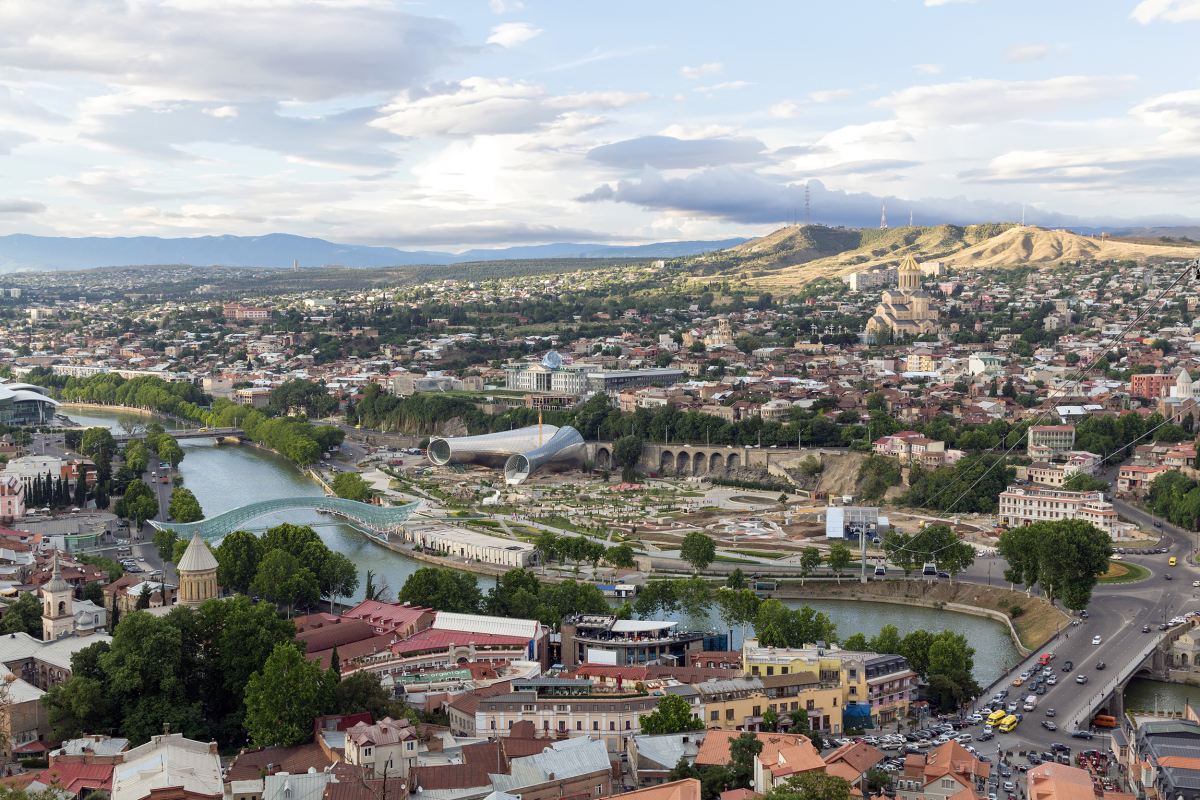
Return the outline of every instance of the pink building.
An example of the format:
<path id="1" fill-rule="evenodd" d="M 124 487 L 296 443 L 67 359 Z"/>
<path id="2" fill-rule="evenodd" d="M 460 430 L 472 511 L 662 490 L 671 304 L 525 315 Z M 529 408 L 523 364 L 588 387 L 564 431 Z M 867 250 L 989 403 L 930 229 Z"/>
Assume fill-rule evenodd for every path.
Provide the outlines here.
<path id="1" fill-rule="evenodd" d="M 23 517 L 25 513 L 25 489 L 24 484 L 16 475 L 11 476 L 0 476 L 0 518 L 11 519 L 17 519 Z"/>

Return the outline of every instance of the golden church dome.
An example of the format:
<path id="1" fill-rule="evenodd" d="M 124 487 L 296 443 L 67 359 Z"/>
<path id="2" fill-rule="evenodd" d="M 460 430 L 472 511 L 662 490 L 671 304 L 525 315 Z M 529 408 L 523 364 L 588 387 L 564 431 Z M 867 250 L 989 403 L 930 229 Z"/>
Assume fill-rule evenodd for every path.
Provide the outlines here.
<path id="1" fill-rule="evenodd" d="M 909 254 L 904 258 L 899 267 L 899 271 L 920 271 L 921 268 L 911 254 Z"/>

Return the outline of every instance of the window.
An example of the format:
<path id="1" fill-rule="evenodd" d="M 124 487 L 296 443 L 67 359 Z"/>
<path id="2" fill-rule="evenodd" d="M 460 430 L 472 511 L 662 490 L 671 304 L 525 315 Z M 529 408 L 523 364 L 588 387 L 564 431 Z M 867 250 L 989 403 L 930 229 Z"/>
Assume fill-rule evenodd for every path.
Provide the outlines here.
<path id="1" fill-rule="evenodd" d="M 766 675 L 771 676 L 774 674 L 774 667 L 772 666 L 767 666 L 766 669 Z"/>
<path id="2" fill-rule="evenodd" d="M 857 688 L 858 687 L 853 686 L 849 687 L 849 694 L 852 695 L 856 695 L 857 693 Z"/>
<path id="3" fill-rule="evenodd" d="M 624 709 L 625 711 L 629 711 L 630 709 L 630 705 L 628 704 L 624 704 Z"/>
<path id="4" fill-rule="evenodd" d="M 755 666 L 752 666 L 752 675 L 757 677 L 760 673 L 759 668 L 756 664 Z"/>
<path id="5" fill-rule="evenodd" d="M 596 786 L 596 792 L 595 792 L 597 796 L 603 796 L 603 785 L 602 784 Z"/>
<path id="6" fill-rule="evenodd" d="M 567 730 L 566 726 L 567 724 L 565 720 L 560 720 L 559 722 L 558 729 L 561 731 L 565 731 Z"/>
<path id="7" fill-rule="evenodd" d="M 616 729 L 616 725 L 615 721 L 610 721 L 609 724 L 609 730 L 611 731 L 615 731 Z"/>
<path id="8" fill-rule="evenodd" d="M 516 720 L 509 720 L 507 724 L 509 729 L 511 730 L 515 721 Z"/>
<path id="9" fill-rule="evenodd" d="M 730 708 L 726 710 L 726 720 L 734 720 L 734 709 Z"/>
<path id="10" fill-rule="evenodd" d="M 777 709 L 776 704 L 769 704 L 769 710 L 774 713 Z M 786 703 L 782 705 L 786 706 Z"/>
<path id="11" fill-rule="evenodd" d="M 719 711 L 713 710 L 710 715 L 711 721 L 719 721 Z"/>
<path id="12" fill-rule="evenodd" d="M 790 710 L 795 711 L 798 707 L 798 703 L 794 701 L 792 701 L 790 706 Z"/>
<path id="13" fill-rule="evenodd" d="M 406 750 L 410 751 L 414 749 L 414 743 L 412 742 L 407 742 L 406 745 Z"/>
<path id="14" fill-rule="evenodd" d="M 752 716 L 761 716 L 761 707 L 757 705 L 752 707 Z"/>
<path id="15" fill-rule="evenodd" d="M 372 748 L 369 747 L 364 749 L 364 755 L 366 756 L 370 756 L 372 752 Z"/>
<path id="16" fill-rule="evenodd" d="M 583 725 L 582 721 L 577 721 L 576 724 L 576 730 L 581 731 L 583 730 Z"/>
<path id="17" fill-rule="evenodd" d="M 544 719 L 543 724 L 543 729 L 545 730 L 549 730 L 549 721 Z"/>
<path id="18" fill-rule="evenodd" d="M 599 731 L 600 729 L 600 725 L 599 721 L 593 721 L 593 731 Z"/>
<path id="19" fill-rule="evenodd" d="M 631 730 L 631 722 L 627 720 L 625 723 L 625 730 Z"/>
<path id="20" fill-rule="evenodd" d="M 849 669 L 849 679 L 853 681 L 858 681 L 857 673 L 857 669 Z"/>
<path id="21" fill-rule="evenodd" d="M 810 699 L 806 701 L 806 710 L 815 710 L 815 701 Z M 852 691 L 853 694 L 853 688 Z"/>

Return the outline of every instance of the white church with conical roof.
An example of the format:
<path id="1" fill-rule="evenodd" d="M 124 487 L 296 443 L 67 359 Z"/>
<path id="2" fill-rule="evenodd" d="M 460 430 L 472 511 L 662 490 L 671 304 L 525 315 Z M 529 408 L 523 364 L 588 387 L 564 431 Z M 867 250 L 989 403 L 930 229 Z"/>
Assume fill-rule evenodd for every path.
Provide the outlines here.
<path id="1" fill-rule="evenodd" d="M 937 332 L 939 328 L 938 311 L 930 307 L 931 298 L 921 289 L 923 272 L 911 253 L 903 260 L 898 269 L 898 288 L 884 291 L 881 302 L 867 325 L 867 330 L 876 334 L 888 328 L 896 335 L 918 335 Z"/>

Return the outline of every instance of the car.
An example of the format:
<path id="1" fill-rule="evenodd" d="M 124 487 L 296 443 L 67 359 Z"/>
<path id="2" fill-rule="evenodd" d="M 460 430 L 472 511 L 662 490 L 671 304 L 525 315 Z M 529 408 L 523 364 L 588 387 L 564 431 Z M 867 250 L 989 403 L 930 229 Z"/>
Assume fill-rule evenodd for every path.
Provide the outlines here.
<path id="1" fill-rule="evenodd" d="M 1052 743 L 1051 746 L 1052 751 L 1057 752 L 1070 752 L 1071 748 L 1065 744 L 1059 743 Z"/>
<path id="2" fill-rule="evenodd" d="M 1062 670 L 1065 672 L 1069 672 L 1073 667 L 1073 662 L 1069 660 L 1063 663 Z"/>
<path id="3" fill-rule="evenodd" d="M 1058 679 L 1058 675 L 1052 675 L 1048 677 L 1046 682 L 1048 686 L 1053 686 L 1057 684 Z"/>
<path id="4" fill-rule="evenodd" d="M 942 579 L 950 579 L 951 575 L 947 572 L 943 571 L 939 571 L 937 574 L 937 578 Z"/>
<path id="5" fill-rule="evenodd" d="M 1082 730 L 1077 730 L 1070 735 L 1074 738 L 1078 738 L 1091 740 L 1094 736 L 1090 731 Z"/>
<path id="6" fill-rule="evenodd" d="M 1021 679 L 1026 679 L 1030 678 L 1033 674 L 1031 670 L 1026 670 L 1020 674 Z"/>
<path id="7" fill-rule="evenodd" d="M 973 740 L 972 734 L 968 733 L 964 733 L 954 737 L 959 743 L 964 744 Z"/>
<path id="8" fill-rule="evenodd" d="M 1098 661 L 1096 665 L 1095 669 L 1099 670 L 1103 670 L 1106 669 L 1106 663 L 1102 661 Z"/>
<path id="9" fill-rule="evenodd" d="M 1038 765 L 1042 763 L 1042 759 L 1038 753 L 1030 751 L 1026 756 L 1028 762 L 1032 765 Z"/>
<path id="10" fill-rule="evenodd" d="M 991 731 L 986 730 L 979 734 L 976 741 L 987 741 L 994 738 L 995 734 Z"/>
<path id="11" fill-rule="evenodd" d="M 973 713 L 968 719 L 971 724 L 978 724 L 982 723 L 983 719 L 982 715 L 978 713 Z"/>
<path id="12" fill-rule="evenodd" d="M 1126 552 L 1124 548 L 1117 548 L 1117 552 L 1120 554 L 1124 555 Z"/>
<path id="13" fill-rule="evenodd" d="M 1151 630 L 1150 626 L 1146 625 L 1142 625 L 1142 632 L 1145 633 L 1150 632 Z M 1193 586 L 1200 586 L 1200 581 L 1193 582 Z"/>
<path id="14" fill-rule="evenodd" d="M 1018 677 L 1012 681 L 1012 686 L 1022 686 L 1026 679 L 1022 677 Z"/>
<path id="15" fill-rule="evenodd" d="M 145 561 L 145 560 L 144 556 L 140 555 L 138 555 L 137 558 L 138 561 Z"/>
<path id="16" fill-rule="evenodd" d="M 1193 587 L 1200 587 L 1200 580 L 1194 580 L 1192 584 Z"/>
<path id="17" fill-rule="evenodd" d="M 1099 635 L 1095 635 L 1092 640 L 1092 645 L 1098 645 L 1102 643 L 1102 637 Z"/>
<path id="18" fill-rule="evenodd" d="M 1083 609 L 1080 613 L 1080 618 L 1085 619 L 1089 618 L 1089 614 L 1087 610 Z"/>
<path id="19" fill-rule="evenodd" d="M 1157 626 L 1158 631 L 1165 631 L 1169 629 L 1170 625 L 1164 622 Z"/>
<path id="20" fill-rule="evenodd" d="M 1054 722 L 1046 720 L 1042 720 L 1042 725 L 1046 730 L 1051 731 L 1057 731 L 1057 726 Z"/>
<path id="21" fill-rule="evenodd" d="M 1010 792 L 1014 791 L 1014 784 L 1010 781 L 1006 781 L 1003 785 L 1004 790 Z"/>
<path id="22" fill-rule="evenodd" d="M 1007 698 L 1010 693 L 1007 688 L 1003 688 L 996 694 L 1000 698 Z"/>
<path id="23" fill-rule="evenodd" d="M 907 754 L 917 754 L 920 752 L 920 748 L 914 743 L 908 743 L 903 746 L 902 751 Z"/>
<path id="24" fill-rule="evenodd" d="M 933 742 L 928 739 L 921 739 L 915 744 L 919 748 L 928 748 L 933 746 Z"/>
<path id="25" fill-rule="evenodd" d="M 1083 674 L 1078 674 L 1075 681 L 1079 684 L 1087 684 L 1088 680 L 1087 676 Z"/>
<path id="26" fill-rule="evenodd" d="M 1056 717 L 1056 712 L 1054 708 L 1047 708 L 1044 714 L 1048 717 Z"/>
<path id="27" fill-rule="evenodd" d="M 1046 691 L 1046 686 L 1039 684 L 1034 692 L 1038 695 L 1044 695 Z"/>
<path id="28" fill-rule="evenodd" d="M 1018 707 L 1018 702 L 1012 702 L 1008 705 L 1007 710 L 1010 714 L 1015 713 Z"/>
<path id="29" fill-rule="evenodd" d="M 1162 523 L 1158 521 L 1155 521 L 1153 525 L 1157 528 L 1162 528 Z"/>
<path id="30" fill-rule="evenodd" d="M 1171 580 L 1173 579 L 1171 574 L 1169 573 L 1164 573 L 1164 579 L 1167 580 Z"/>
<path id="31" fill-rule="evenodd" d="M 1042 672 L 1042 676 L 1049 676 L 1053 674 L 1053 668 L 1047 666 Z"/>
<path id="32" fill-rule="evenodd" d="M 162 470 L 170 469 L 170 467 L 169 463 L 165 462 L 160 462 L 159 467 L 159 469 L 164 469 Z"/>

